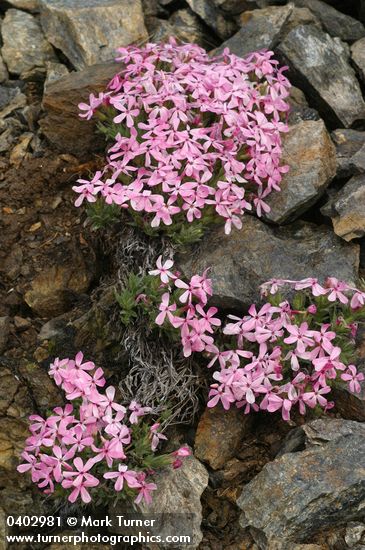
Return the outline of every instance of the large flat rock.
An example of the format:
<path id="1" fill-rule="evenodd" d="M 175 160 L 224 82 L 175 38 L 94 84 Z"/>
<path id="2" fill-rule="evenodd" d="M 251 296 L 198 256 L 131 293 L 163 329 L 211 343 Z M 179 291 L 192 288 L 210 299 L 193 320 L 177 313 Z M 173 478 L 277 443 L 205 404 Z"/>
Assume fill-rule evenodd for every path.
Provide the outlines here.
<path id="1" fill-rule="evenodd" d="M 220 228 L 207 235 L 193 254 L 191 250 L 178 258 L 178 266 L 186 276 L 201 273 L 209 267 L 213 284 L 214 300 L 218 306 L 226 308 L 247 306 L 259 298 L 259 284 L 273 278 L 301 279 L 308 277 L 316 277 L 323 282 L 329 275 L 351 282 L 357 281 L 359 262 L 359 246 L 346 243 L 335 235 L 332 230 L 326 227 L 319 227 L 309 223 L 300 222 L 277 228 L 270 227 L 253 216 L 245 215 L 242 229 L 233 231 L 229 236 L 224 234 L 224 229 Z"/>
<path id="2" fill-rule="evenodd" d="M 331 527 L 345 525 L 349 522 L 362 519 L 365 502 L 365 442 L 363 425 L 355 422 L 343 421 L 346 425 L 341 427 L 341 421 L 332 421 L 328 419 L 328 423 L 319 420 L 320 425 L 306 431 L 306 449 L 300 452 L 287 453 L 267 464 L 259 474 L 245 487 L 237 503 L 242 510 L 241 523 L 242 527 L 249 527 L 260 548 L 266 548 L 275 540 L 285 543 L 303 542 L 315 534 Z"/>
<path id="3" fill-rule="evenodd" d="M 41 23 L 48 40 L 66 56 L 76 69 L 80 69 L 86 66 L 113 59 L 117 48 L 148 38 L 144 23 L 141 0 L 81 0 L 41 0 L 40 6 L 41 14 Z"/>

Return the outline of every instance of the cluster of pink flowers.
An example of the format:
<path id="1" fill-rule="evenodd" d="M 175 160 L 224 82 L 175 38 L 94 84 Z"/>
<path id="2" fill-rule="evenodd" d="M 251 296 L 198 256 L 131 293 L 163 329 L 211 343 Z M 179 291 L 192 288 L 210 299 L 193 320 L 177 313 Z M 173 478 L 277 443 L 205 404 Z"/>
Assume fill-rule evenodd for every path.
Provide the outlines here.
<path id="1" fill-rule="evenodd" d="M 364 376 L 351 362 L 351 357 L 346 357 L 345 348 L 356 335 L 357 325 L 354 319 L 365 317 L 365 293 L 333 277 L 328 278 L 324 287 L 315 279 L 305 279 L 300 281 L 272 280 L 262 286 L 264 295 L 275 295 L 282 286 L 289 284 L 300 295 L 303 307 L 298 311 L 286 299 L 280 299 L 276 306 L 268 302 L 259 307 L 253 304 L 242 318 L 228 314 L 228 321 L 221 330 L 221 320 L 216 317 L 217 309 L 212 307 L 206 309 L 207 297 L 212 295 L 212 284 L 205 274 L 201 277 L 195 274 L 187 284 L 171 272 L 172 262 L 163 263 L 159 257 L 157 268 L 149 273 L 161 277 L 164 292 L 156 321 L 160 326 L 166 320 L 174 327 L 180 329 L 184 355 L 188 356 L 193 352 L 203 352 L 209 359 L 208 368 L 218 364 L 220 369 L 212 374 L 215 381 L 210 387 L 208 407 L 213 407 L 220 403 L 228 410 L 233 403 L 238 407 L 243 407 L 245 412 L 264 410 L 270 412 L 281 411 L 284 420 L 289 420 L 293 406 L 298 406 L 300 414 L 305 414 L 307 407 L 312 408 L 318 406 L 326 410 L 334 406 L 327 398 L 333 384 L 337 380 L 346 382 L 351 393 L 361 392 L 360 382 L 364 380 Z M 175 287 L 183 290 L 175 298 Z"/>
<path id="2" fill-rule="evenodd" d="M 91 180 L 80 179 L 74 189 L 79 195 L 75 204 L 79 207 L 84 199 L 94 203 L 99 195 L 108 204 L 114 203 L 143 215 L 151 226 L 170 225 L 175 221 L 186 220 L 190 222 L 201 219 L 203 210 L 207 216 L 218 215 L 225 220 L 226 233 L 230 232 L 232 224 L 240 229 L 242 213 L 254 207 L 258 215 L 270 210 L 264 199 L 274 190 L 279 191 L 282 174 L 288 170 L 288 166 L 281 166 L 281 133 L 287 131 L 286 114 L 289 108 L 287 101 L 290 85 L 270 50 L 255 52 L 243 59 L 231 54 L 227 48 L 222 55 L 211 57 L 201 48 L 192 44 L 178 44 L 171 38 L 168 43 L 156 44 L 150 43 L 141 48 L 133 46 L 120 48 L 117 60 L 124 62 L 124 67 L 110 82 L 106 91 L 96 97 L 91 93 L 89 103 L 80 103 L 81 117 L 88 119 L 96 115 L 115 141 L 109 149 L 105 169 L 97 172 Z"/>
<path id="3" fill-rule="evenodd" d="M 114 484 L 114 491 L 119 492 L 127 488 L 137 493 L 135 500 L 137 504 L 143 500 L 147 503 L 151 503 L 151 493 L 158 487 L 147 478 L 154 472 L 147 468 L 132 468 L 128 454 L 133 448 L 133 427 L 140 423 L 140 419 L 152 410 L 147 407 L 143 407 L 133 400 L 127 408 L 115 401 L 115 388 L 110 386 L 101 392 L 106 383 L 102 368 L 96 368 L 93 362 L 85 361 L 80 351 L 74 359 L 56 359 L 50 367 L 49 373 L 57 385 L 65 391 L 67 400 L 75 403 L 54 408 L 52 414 L 46 418 L 35 415 L 30 416 L 30 436 L 26 441 L 25 451 L 21 454 L 24 462 L 17 467 L 19 472 L 30 472 L 33 482 L 47 494 L 55 493 L 55 488 L 60 486 L 68 492 L 68 501 L 75 502 L 79 497 L 85 503 L 89 503 L 92 498 L 89 490 L 102 487 L 111 480 Z M 146 437 L 147 453 L 154 454 L 160 441 L 167 438 L 159 430 L 161 424 L 155 423 L 150 427 L 146 425 Z M 183 447 L 169 455 L 165 455 L 166 459 L 164 465 L 172 464 L 175 469 L 181 466 L 181 458 L 190 454 L 188 447 Z"/>
<path id="4" fill-rule="evenodd" d="M 214 340 L 212 336 L 215 327 L 221 326 L 221 320 L 213 316 L 219 311 L 214 307 L 206 307 L 208 299 L 212 294 L 212 287 L 211 280 L 207 278 L 207 270 L 202 276 L 194 275 L 188 283 L 180 279 L 178 275 L 170 271 L 173 266 L 173 260 L 168 260 L 163 263 L 161 255 L 157 261 L 157 269 L 150 271 L 149 275 L 161 277 L 162 289 L 166 289 L 162 296 L 159 312 L 155 320 L 156 324 L 163 325 L 166 319 L 175 328 L 180 330 L 182 346 L 185 358 L 190 356 L 192 352 L 201 352 L 213 345 Z M 177 303 L 171 300 L 174 289 L 178 291 Z"/>
<path id="5" fill-rule="evenodd" d="M 274 295 L 278 293 L 279 289 L 288 286 L 297 291 L 308 289 L 314 297 L 326 296 L 329 302 L 334 302 L 338 301 L 343 305 L 349 304 L 352 310 L 357 310 L 365 307 L 365 292 L 358 289 L 334 277 L 328 277 L 324 286 L 320 284 L 316 278 L 308 278 L 298 281 L 287 279 L 273 279 L 261 285 L 261 292 L 262 296 Z"/>

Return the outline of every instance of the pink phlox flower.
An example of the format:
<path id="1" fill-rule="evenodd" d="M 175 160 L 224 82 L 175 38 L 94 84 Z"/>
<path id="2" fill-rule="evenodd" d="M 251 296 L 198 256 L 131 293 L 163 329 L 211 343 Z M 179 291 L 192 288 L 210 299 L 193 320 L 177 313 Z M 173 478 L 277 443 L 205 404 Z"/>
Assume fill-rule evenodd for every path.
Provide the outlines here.
<path id="1" fill-rule="evenodd" d="M 98 405 L 98 407 L 104 411 L 104 415 L 112 415 L 113 410 L 118 412 L 120 414 L 119 418 L 122 419 L 126 412 L 126 408 L 118 403 L 114 401 L 115 397 L 116 390 L 113 386 L 109 386 L 105 391 L 105 394 L 93 393 L 89 396 L 89 400 L 94 403 Z"/>
<path id="2" fill-rule="evenodd" d="M 356 310 L 365 306 L 365 292 L 356 291 L 352 297 L 350 305 L 351 308 Z"/>
<path id="3" fill-rule="evenodd" d="M 345 295 L 344 292 L 348 290 L 349 288 L 345 282 L 339 281 L 334 277 L 329 277 L 326 281 L 326 287 L 331 290 L 328 296 L 328 300 L 332 302 L 338 300 L 343 304 L 347 304 L 349 300 Z"/>
<path id="4" fill-rule="evenodd" d="M 232 351 L 231 350 L 227 350 L 221 351 L 218 347 L 213 344 L 209 345 L 209 343 L 205 348 L 206 352 L 213 355 L 212 359 L 210 361 L 207 366 L 209 368 L 213 366 L 217 360 L 221 368 L 224 368 L 226 364 L 230 359 L 232 355 Z"/>
<path id="5" fill-rule="evenodd" d="M 94 114 L 96 109 L 103 103 L 104 98 L 104 94 L 102 92 L 97 96 L 95 96 L 92 92 L 89 96 L 89 104 L 83 102 L 78 104 L 78 109 L 79 107 L 80 111 L 86 111 L 82 113 L 79 113 L 79 117 L 84 118 L 86 118 L 86 120 L 90 120 Z"/>
<path id="6" fill-rule="evenodd" d="M 151 492 L 158 489 L 156 483 L 150 483 L 146 482 L 145 478 L 145 474 L 140 474 L 137 479 L 139 491 L 137 498 L 133 501 L 137 504 L 140 504 L 144 500 L 147 505 L 152 504 L 152 499 Z"/>
<path id="7" fill-rule="evenodd" d="M 118 464 L 118 471 L 107 472 L 102 476 L 106 479 L 114 479 L 115 481 L 114 490 L 118 492 L 122 490 L 124 485 L 124 480 L 127 484 L 129 488 L 139 488 L 140 484 L 137 479 L 137 473 L 132 470 L 128 470 L 128 466 L 124 464 Z"/>
<path id="8" fill-rule="evenodd" d="M 315 369 L 315 371 L 321 371 L 325 367 L 329 366 L 330 368 L 334 368 L 340 370 L 345 370 L 345 366 L 339 359 L 341 352 L 341 348 L 336 346 L 332 348 L 331 353 L 327 356 L 323 356 L 315 358 L 312 362 Z"/>
<path id="9" fill-rule="evenodd" d="M 125 414 L 123 411 L 119 411 L 114 415 L 110 414 L 103 417 L 103 420 L 105 424 L 105 432 L 110 435 L 112 435 L 115 437 L 122 433 L 121 432 L 123 429 L 123 434 L 125 434 L 128 438 L 130 435 L 129 429 L 124 425 L 121 422 L 125 416 Z"/>
<path id="10" fill-rule="evenodd" d="M 309 406 L 310 408 L 314 408 L 317 404 L 324 408 L 325 408 L 327 404 L 327 399 L 323 396 L 331 391 L 331 388 L 328 386 L 321 387 L 320 385 L 313 386 L 313 391 L 308 392 L 304 392 L 302 397 L 305 404 Z"/>
<path id="11" fill-rule="evenodd" d="M 216 406 L 220 402 L 221 402 L 225 410 L 229 409 L 232 402 L 236 401 L 231 391 L 227 388 L 222 385 L 216 384 L 212 384 L 209 393 L 209 397 L 210 399 L 207 404 L 207 407 L 211 408 Z"/>
<path id="12" fill-rule="evenodd" d="M 361 387 L 360 383 L 365 379 L 364 374 L 361 372 L 358 373 L 356 367 L 353 365 L 349 365 L 346 372 L 341 375 L 341 379 L 349 383 L 348 384 L 349 390 L 353 393 L 361 393 Z"/>
<path id="13" fill-rule="evenodd" d="M 55 383 L 59 386 L 62 384 L 64 376 L 67 372 L 65 368 L 68 363 L 69 363 L 69 359 L 65 359 L 61 360 L 57 357 L 50 366 L 49 371 L 48 371 L 50 376 L 54 379 Z"/>
<path id="14" fill-rule="evenodd" d="M 61 484 L 65 488 L 74 488 L 68 498 L 71 503 L 75 502 L 80 495 L 82 500 L 82 501 L 88 504 L 91 500 L 91 496 L 87 489 L 98 486 L 100 482 L 97 478 L 89 473 L 91 469 L 95 464 L 95 460 L 90 459 L 84 464 L 82 459 L 80 457 L 76 457 L 73 461 L 75 469 L 74 471 L 64 471 L 64 479 Z"/>
<path id="15" fill-rule="evenodd" d="M 21 455 L 21 456 L 25 461 L 25 462 L 17 466 L 17 471 L 21 473 L 28 472 L 26 471 L 31 471 L 34 469 L 36 464 L 37 464 L 38 460 L 34 455 L 24 451 Z"/>
<path id="16" fill-rule="evenodd" d="M 174 279 L 175 277 L 173 273 L 169 270 L 173 267 L 173 261 L 171 260 L 166 260 L 163 264 L 162 261 L 162 256 L 159 256 L 156 263 L 157 268 L 158 269 L 149 271 L 149 274 L 155 276 L 160 276 L 161 281 L 166 284 L 168 283 L 170 279 Z"/>
<path id="17" fill-rule="evenodd" d="M 138 423 L 138 419 L 143 416 L 153 411 L 151 407 L 143 407 L 138 403 L 134 400 L 132 400 L 128 408 L 131 412 L 132 410 L 129 420 L 132 423 L 130 424 L 134 424 Z"/>
<path id="18" fill-rule="evenodd" d="M 102 436 L 100 437 L 102 446 L 98 448 L 94 444 L 90 447 L 95 454 L 94 461 L 97 462 L 105 460 L 109 468 L 111 468 L 113 464 L 114 453 L 113 452 L 112 445 L 113 441 L 105 438 Z M 118 458 L 122 458 L 125 456 L 123 451 Z"/>
<path id="19" fill-rule="evenodd" d="M 155 322 L 157 325 L 161 325 L 165 322 L 166 315 L 170 322 L 172 322 L 174 318 L 174 317 L 172 312 L 176 311 L 177 308 L 176 304 L 169 304 L 170 294 L 167 292 L 162 295 L 162 300 L 160 305 L 159 308 L 160 313 L 156 316 Z"/>
<path id="20" fill-rule="evenodd" d="M 167 437 L 163 434 L 158 431 L 160 427 L 160 423 L 156 423 L 151 426 L 150 430 L 150 434 L 152 439 L 151 444 L 151 449 L 154 453 L 155 452 L 159 444 L 160 440 L 167 440 Z"/>
<path id="21" fill-rule="evenodd" d="M 286 330 L 289 332 L 290 336 L 285 338 L 284 342 L 288 344 L 296 343 L 297 344 L 296 348 L 299 353 L 304 353 L 307 347 L 314 345 L 314 341 L 312 338 L 314 332 L 308 329 L 308 322 L 303 322 L 299 327 L 295 325 L 290 325 L 286 326 Z"/>
<path id="22" fill-rule="evenodd" d="M 75 451 L 79 452 L 83 451 L 86 447 L 90 447 L 94 442 L 94 438 L 86 434 L 85 435 L 85 430 L 81 424 L 79 424 L 69 430 L 68 434 L 64 435 L 62 439 L 62 443 L 68 445 L 72 445 L 72 447 Z"/>
<path id="23" fill-rule="evenodd" d="M 218 309 L 214 307 L 210 307 L 207 312 L 206 312 L 200 304 L 199 303 L 196 307 L 196 311 L 200 314 L 205 323 L 204 324 L 204 330 L 213 333 L 214 329 L 211 327 L 217 327 L 221 325 L 221 320 L 213 316 L 218 312 Z"/>
<path id="24" fill-rule="evenodd" d="M 52 474 L 56 482 L 60 483 L 64 477 L 63 472 L 66 471 L 72 471 L 72 467 L 68 463 L 67 461 L 73 459 L 75 455 L 75 450 L 73 449 L 66 450 L 55 444 L 52 448 L 53 455 L 44 455 L 42 460 L 46 464 L 52 468 Z"/>

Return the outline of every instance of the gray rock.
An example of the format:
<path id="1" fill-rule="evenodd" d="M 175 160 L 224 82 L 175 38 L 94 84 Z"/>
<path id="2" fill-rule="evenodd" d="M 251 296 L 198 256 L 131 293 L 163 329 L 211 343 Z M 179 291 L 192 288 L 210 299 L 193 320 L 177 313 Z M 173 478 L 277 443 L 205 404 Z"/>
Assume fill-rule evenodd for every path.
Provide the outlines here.
<path id="1" fill-rule="evenodd" d="M 364 517 L 365 493 L 365 473 L 364 469 L 365 449 L 364 426 L 354 422 L 350 430 L 346 421 L 345 435 L 336 434 L 336 427 L 342 432 L 339 424 L 334 425 L 329 419 L 327 434 L 326 423 L 322 424 L 319 430 L 315 429 L 316 437 L 320 437 L 321 445 L 311 444 L 302 452 L 288 453 L 267 464 L 259 474 L 245 487 L 237 503 L 243 512 L 241 518 L 241 527 L 250 527 L 251 534 L 261 548 L 267 548 L 272 540 L 278 539 L 283 543 L 304 542 L 317 533 L 334 526 L 338 527 L 352 521 L 359 521 Z"/>
<path id="2" fill-rule="evenodd" d="M 213 231 L 205 237 L 195 253 L 188 252 L 178 258 L 179 268 L 188 276 L 199 273 L 210 267 L 210 275 L 213 281 L 214 299 L 218 306 L 226 308 L 247 306 L 259 298 L 259 285 L 272 278 L 301 279 L 307 277 L 316 277 L 322 281 L 331 274 L 341 280 L 356 282 L 359 263 L 359 246 L 345 243 L 333 234 L 332 230 L 307 223 L 299 222 L 280 228 L 271 228 L 251 215 L 245 215 L 241 231 L 232 231 L 231 235 L 225 236 L 223 228 Z"/>
<path id="3" fill-rule="evenodd" d="M 0 152 L 5 152 L 11 149 L 12 145 L 16 142 L 18 138 L 21 134 L 24 128 L 23 125 L 17 117 L 8 117 L 4 119 L 0 119 Z"/>
<path id="4" fill-rule="evenodd" d="M 264 49 L 273 49 L 278 43 L 293 11 L 293 5 L 289 4 L 285 6 L 274 6 L 248 12 L 244 12 L 241 17 L 241 29 L 231 38 L 225 42 L 217 49 L 217 53 L 221 53 L 224 48 L 228 47 L 232 53 L 242 57 L 253 51 Z"/>
<path id="5" fill-rule="evenodd" d="M 337 38 L 333 38 L 313 25 L 301 25 L 292 30 L 283 40 L 277 49 L 283 60 L 290 68 L 289 77 L 294 84 L 303 90 L 311 100 L 312 104 L 331 125 L 349 127 L 356 121 L 365 119 L 365 107 L 360 88 L 353 69 L 349 66 L 349 48 Z"/>
<path id="6" fill-rule="evenodd" d="M 105 89 L 106 85 L 121 68 L 120 64 L 111 63 L 94 65 L 78 72 L 74 72 L 54 82 L 47 85 L 43 99 L 43 107 L 46 113 L 44 118 L 40 120 L 41 129 L 47 138 L 58 150 L 78 155 L 87 155 L 91 152 L 103 149 L 105 145 L 104 138 L 96 133 L 94 121 L 86 121 L 79 118 L 78 104 L 82 101 L 88 101 L 90 92 L 96 94 Z"/>
<path id="7" fill-rule="evenodd" d="M 142 7 L 147 28 L 149 31 L 148 24 L 148 19 L 152 17 L 161 17 L 168 18 L 169 14 L 168 10 L 164 8 L 163 2 L 161 2 L 158 0 L 142 0 Z"/>
<path id="8" fill-rule="evenodd" d="M 131 2 L 127 0 L 41 0 L 41 23 L 48 40 L 66 56 L 76 69 L 80 69 L 86 66 L 113 59 L 117 48 L 135 42 L 147 39 L 147 32 L 144 24 L 141 4 L 141 0 L 135 0 Z"/>
<path id="9" fill-rule="evenodd" d="M 338 37 L 344 41 L 353 42 L 365 36 L 365 27 L 361 22 L 335 9 L 331 6 L 320 0 L 292 0 L 296 6 L 309 8 L 314 15 L 319 19 L 325 31 L 329 33 L 332 36 Z"/>
<path id="10" fill-rule="evenodd" d="M 331 136 L 336 148 L 337 168 L 336 176 L 340 178 L 347 178 L 359 172 L 355 165 L 359 162 L 359 157 L 352 158 L 365 144 L 365 132 L 349 129 L 339 129 L 332 132 Z"/>
<path id="11" fill-rule="evenodd" d="M 265 0 L 213 0 L 213 3 L 229 16 L 237 15 L 245 11 L 266 7 L 270 3 Z"/>
<path id="12" fill-rule="evenodd" d="M 362 538 L 365 533 L 365 524 L 363 523 L 351 522 L 346 526 L 345 541 L 349 548 L 353 548 L 357 543 L 361 542 Z"/>
<path id="13" fill-rule="evenodd" d="M 9 87 L 0 85 L 0 152 L 5 152 L 11 149 L 12 146 L 24 129 L 24 126 L 16 115 L 15 111 L 22 109 L 26 106 L 26 96 L 22 93 L 18 87 Z M 14 112 L 15 116 L 8 116 L 13 114 Z"/>
<path id="14" fill-rule="evenodd" d="M 364 174 L 365 172 L 365 143 L 351 158 L 349 162 L 351 171 L 354 174 Z"/>
<path id="15" fill-rule="evenodd" d="M 291 30 L 300 25 L 307 25 L 311 24 L 321 29 L 322 27 L 319 21 L 313 13 L 306 7 L 298 7 L 294 5 L 293 9 L 286 26 L 284 29 L 284 32 L 282 38 L 291 31 Z M 240 17 L 244 17 L 244 14 Z"/>
<path id="16" fill-rule="evenodd" d="M 233 34 L 236 29 L 236 26 L 224 17 L 224 16 L 216 6 L 213 0 L 185 0 L 193 12 L 195 12 L 207 25 L 215 31 L 220 38 L 226 39 Z"/>
<path id="17" fill-rule="evenodd" d="M 318 111 L 312 108 L 303 106 L 292 106 L 289 112 L 288 121 L 289 126 L 293 126 L 305 121 L 317 121 L 321 120 Z"/>
<path id="18" fill-rule="evenodd" d="M 56 59 L 53 49 L 44 36 L 40 25 L 36 18 L 30 14 L 19 10 L 9 9 L 6 13 L 1 27 L 1 31 L 3 42 L 3 46 L 1 52 L 4 60 L 10 73 L 22 76 L 31 76 L 32 72 L 38 73 L 40 71 L 45 72 L 45 65 L 47 61 L 51 61 Z"/>
<path id="19" fill-rule="evenodd" d="M 35 12 L 39 10 L 39 0 L 7 0 L 7 3 L 17 9 L 31 12 Z"/>
<path id="20" fill-rule="evenodd" d="M 16 110 L 25 107 L 26 103 L 26 96 L 21 92 L 20 88 L 16 87 L 12 87 L 4 86 L 0 85 L 0 119 L 2 119 L 13 113 Z"/>
<path id="21" fill-rule="evenodd" d="M 359 434 L 365 436 L 365 424 L 348 420 L 324 417 L 313 421 L 303 425 L 290 431 L 284 441 L 277 455 L 280 456 L 289 452 L 296 452 L 300 450 L 326 445 L 329 441 L 335 441 L 345 436 L 349 436 Z"/>
<path id="22" fill-rule="evenodd" d="M 0 83 L 1 83 L 7 80 L 9 76 L 8 73 L 6 66 L 1 55 L 0 56 Z"/>
<path id="23" fill-rule="evenodd" d="M 67 321 L 61 317 L 56 318 L 52 319 L 43 325 L 42 326 L 37 338 L 41 341 L 50 340 L 54 340 L 58 341 L 63 340 L 70 335 L 68 330 Z"/>
<path id="24" fill-rule="evenodd" d="M 318 199 L 336 174 L 336 155 L 334 146 L 322 120 L 316 121 L 303 121 L 291 127 L 289 132 L 283 136 L 283 164 L 290 164 L 290 171 L 283 178 L 281 184 L 281 192 L 273 193 L 268 197 L 267 202 L 272 210 L 265 215 L 267 220 L 279 224 L 294 220 Z"/>
<path id="25" fill-rule="evenodd" d="M 0 317 L 0 354 L 1 354 L 5 351 L 8 340 L 8 339 L 10 332 L 10 318 L 6 316 L 4 317 Z"/>
<path id="26" fill-rule="evenodd" d="M 152 535 L 160 535 L 163 539 L 177 533 L 192 536 L 192 543 L 177 546 L 173 548 L 197 548 L 203 537 L 200 527 L 202 520 L 202 506 L 200 500 L 202 494 L 208 484 L 208 473 L 205 468 L 193 455 L 183 460 L 183 466 L 176 470 L 171 468 L 163 471 L 160 476 L 156 475 L 155 479 L 158 489 L 154 492 L 152 504 L 138 508 L 141 513 L 157 519 L 156 524 L 146 529 Z M 122 503 L 108 509 L 113 523 L 113 532 L 125 534 L 125 528 L 114 528 L 116 522 L 112 519 L 117 515 L 124 515 L 126 511 L 130 513 L 131 509 L 127 510 Z M 171 547 L 171 545 L 165 545 L 161 544 L 160 548 Z M 143 528 L 138 527 L 138 530 L 143 532 Z"/>
<path id="27" fill-rule="evenodd" d="M 49 62 L 46 65 L 47 72 L 46 79 L 44 84 L 45 88 L 51 83 L 56 81 L 63 77 L 68 75 L 70 73 L 69 72 L 66 66 L 61 63 Z"/>
<path id="28" fill-rule="evenodd" d="M 351 47 L 351 56 L 360 77 L 363 83 L 365 83 L 365 38 L 361 38 L 363 39 L 356 41 Z"/>
<path id="29" fill-rule="evenodd" d="M 168 20 L 159 19 L 155 19 L 155 24 L 152 29 L 151 40 L 154 42 L 166 41 L 171 36 L 173 36 L 184 42 L 190 42 L 198 44 L 209 49 L 212 47 L 212 38 L 207 35 L 206 30 L 200 18 L 189 9 L 176 10 Z"/>
<path id="30" fill-rule="evenodd" d="M 335 194 L 321 210 L 324 215 L 331 217 L 335 233 L 342 238 L 347 241 L 365 236 L 365 175 L 354 176 L 336 195 Z"/>
<path id="31" fill-rule="evenodd" d="M 291 109 L 292 109 L 296 107 L 308 107 L 308 104 L 304 94 L 300 89 L 294 86 L 291 86 L 290 91 L 290 93 L 288 99 Z"/>

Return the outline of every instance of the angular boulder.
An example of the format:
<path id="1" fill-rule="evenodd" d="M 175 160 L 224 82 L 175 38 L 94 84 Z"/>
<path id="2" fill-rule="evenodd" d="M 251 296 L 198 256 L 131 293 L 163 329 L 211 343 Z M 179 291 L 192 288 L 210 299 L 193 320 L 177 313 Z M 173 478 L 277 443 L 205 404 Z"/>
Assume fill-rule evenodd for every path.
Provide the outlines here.
<path id="1" fill-rule="evenodd" d="M 10 73 L 25 77 L 37 70 L 45 71 L 45 66 L 47 61 L 55 61 L 56 59 L 52 46 L 47 42 L 37 19 L 29 13 L 14 9 L 8 9 L 1 26 L 1 31 L 3 42 L 1 53 L 4 60 Z"/>
<path id="2" fill-rule="evenodd" d="M 365 132 L 349 129 L 336 129 L 331 135 L 333 141 L 336 149 L 337 167 L 336 176 L 340 178 L 347 178 L 360 172 L 356 166 L 359 162 L 359 158 L 354 156 L 360 151 L 365 144 Z"/>
<path id="3" fill-rule="evenodd" d="M 302 89 L 311 100 L 312 106 L 316 108 L 331 127 L 350 127 L 357 121 L 365 119 L 365 105 L 355 73 L 349 63 L 349 47 L 337 38 L 333 38 L 313 25 L 300 25 L 291 31 L 278 46 L 277 50 L 284 63 L 289 65 L 290 69 L 288 75 L 293 84 Z"/>
<path id="4" fill-rule="evenodd" d="M 336 173 L 336 152 L 333 144 L 322 120 L 315 121 L 307 120 L 291 126 L 289 132 L 283 135 L 283 164 L 288 164 L 290 168 L 289 172 L 282 179 L 280 192 L 271 194 L 266 201 L 271 209 L 265 216 L 267 220 L 279 224 L 294 220 L 320 198 Z"/>
<path id="5" fill-rule="evenodd" d="M 313 423 L 308 426 L 313 429 L 304 451 L 287 453 L 267 464 L 259 474 L 246 486 L 237 502 L 242 511 L 241 526 L 250 528 L 251 534 L 260 547 L 266 548 L 275 540 L 291 544 L 304 542 L 316 534 L 334 526 L 338 527 L 363 518 L 363 510 L 365 503 L 365 434 L 363 425 L 355 422 L 343 421 L 333 422 L 329 419 L 317 426 Z"/>
<path id="6" fill-rule="evenodd" d="M 155 23 L 152 28 L 151 36 L 151 40 L 155 42 L 165 41 L 169 39 L 169 37 L 173 36 L 184 42 L 191 42 L 210 49 L 212 45 L 212 39 L 207 32 L 206 28 L 200 18 L 193 12 L 189 9 L 181 9 L 174 12 L 168 20 L 160 19 L 155 18 Z"/>
<path id="7" fill-rule="evenodd" d="M 293 4 L 283 6 L 272 6 L 243 13 L 240 18 L 241 29 L 217 49 L 217 53 L 221 53 L 227 46 L 233 54 L 243 57 L 251 52 L 263 49 L 273 49 L 277 44 L 284 30 L 293 11 Z"/>
<path id="8" fill-rule="evenodd" d="M 41 0 L 40 6 L 42 27 L 50 43 L 61 51 L 66 56 L 76 69 L 81 69 L 86 66 L 95 64 L 104 61 L 112 60 L 115 56 L 115 50 L 120 47 L 149 38 L 144 24 L 141 0 L 135 0 L 131 2 L 127 0 Z"/>
<path id="9" fill-rule="evenodd" d="M 90 93 L 97 94 L 105 89 L 106 85 L 120 69 L 122 65 L 115 63 L 94 65 L 78 72 L 73 72 L 47 85 L 43 99 L 43 107 L 46 115 L 40 120 L 41 129 L 47 138 L 58 150 L 81 156 L 87 156 L 90 152 L 100 151 L 105 145 L 104 137 L 97 133 L 94 121 L 87 121 L 79 117 L 78 104 L 83 101 L 87 102 Z"/>
<path id="10" fill-rule="evenodd" d="M 360 78 L 363 83 L 365 83 L 365 37 L 355 42 L 351 47 L 351 56 Z"/>
<path id="11" fill-rule="evenodd" d="M 205 23 L 209 27 L 214 30 L 221 39 L 226 39 L 233 34 L 236 28 L 234 24 L 231 21 L 227 20 L 217 7 L 213 0 L 186 0 L 191 10 L 197 14 Z"/>
<path id="12" fill-rule="evenodd" d="M 365 234 L 365 174 L 354 177 L 339 190 L 321 210 L 323 214 L 331 217 L 335 233 L 340 237 L 347 241 L 354 239 L 363 237 Z"/>
<path id="13" fill-rule="evenodd" d="M 213 283 L 214 301 L 220 308 L 241 308 L 249 305 L 259 298 L 259 284 L 273 278 L 301 279 L 307 277 L 316 277 L 323 282 L 325 278 L 332 275 L 340 279 L 355 283 L 358 277 L 359 255 L 359 245 L 348 244 L 333 234 L 332 230 L 324 226 L 320 227 L 309 223 L 299 222 L 278 228 L 272 228 L 251 215 L 245 215 L 242 229 L 232 231 L 231 235 L 225 235 L 223 227 L 213 231 L 204 238 L 195 252 L 190 251 L 180 255 L 177 259 L 178 266 L 187 277 L 202 272 L 209 267 L 209 273 Z"/>
<path id="14" fill-rule="evenodd" d="M 312 13 L 316 16 L 321 23 L 324 30 L 332 36 L 337 37 L 344 41 L 353 42 L 365 36 L 365 27 L 361 22 L 339 11 L 321 0 L 292 0 L 296 6 L 301 7 L 309 8 Z"/>
<path id="15" fill-rule="evenodd" d="M 191 541 L 187 547 L 193 549 L 198 547 L 203 537 L 201 530 L 202 514 L 201 496 L 208 484 L 208 473 L 205 468 L 193 455 L 183 460 L 182 466 L 175 470 L 171 468 L 162 471 L 160 475 L 156 475 L 155 480 L 158 489 L 154 491 L 152 503 L 148 505 L 139 505 L 137 516 L 140 520 L 143 515 L 156 520 L 153 526 L 138 529 L 142 534 L 159 535 L 163 539 L 177 534 L 191 536 Z M 131 509 L 122 503 L 109 507 L 109 514 L 112 520 L 114 533 L 126 534 L 126 527 L 116 527 L 117 521 L 112 519 L 119 515 L 125 515 L 131 513 Z M 160 544 L 159 548 L 171 548 L 171 544 Z M 186 544 L 173 547 L 175 548 L 187 548 Z"/>

